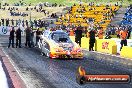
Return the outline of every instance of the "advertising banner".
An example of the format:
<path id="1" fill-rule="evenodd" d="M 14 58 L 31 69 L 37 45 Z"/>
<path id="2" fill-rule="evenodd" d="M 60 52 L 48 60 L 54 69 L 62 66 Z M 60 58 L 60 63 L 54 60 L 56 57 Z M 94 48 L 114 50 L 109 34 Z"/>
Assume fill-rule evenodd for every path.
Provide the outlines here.
<path id="1" fill-rule="evenodd" d="M 0 27 L 0 35 L 9 35 L 10 34 L 10 30 L 9 32 L 10 28 L 11 27 L 1 26 Z"/>
<path id="2" fill-rule="evenodd" d="M 11 27 L 4 26 L 0 26 L 0 35 L 10 35 L 10 31 Z M 22 36 L 24 36 L 24 32 L 25 28 L 21 26 L 20 27 L 20 28 L 22 32 Z M 19 28 L 17 27 L 13 28 L 16 30 Z"/>

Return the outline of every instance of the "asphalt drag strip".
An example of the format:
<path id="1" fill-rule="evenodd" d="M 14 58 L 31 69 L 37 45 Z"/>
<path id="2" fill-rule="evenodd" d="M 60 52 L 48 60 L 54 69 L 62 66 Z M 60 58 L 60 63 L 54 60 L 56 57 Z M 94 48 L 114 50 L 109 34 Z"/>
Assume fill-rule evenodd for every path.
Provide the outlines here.
<path id="1" fill-rule="evenodd" d="M 39 50 L 38 49 L 30 48 L 9 48 L 3 47 L 3 51 L 8 55 L 10 61 L 12 62 L 19 73 L 20 76 L 21 74 L 22 79 L 28 88 L 131 88 L 132 84 L 132 82 L 131 82 L 127 84 L 92 84 L 80 85 L 76 83 L 76 73 L 78 69 L 79 66 L 83 66 L 86 70 L 88 75 L 89 74 L 128 74 L 132 76 L 132 71 L 131 64 L 125 64 L 121 63 L 122 61 L 115 62 L 117 61 L 115 60 L 109 60 L 110 57 L 104 55 L 99 57 L 97 54 L 94 54 L 90 52 L 84 51 L 85 55 L 84 59 L 82 60 L 76 60 L 72 59 L 68 60 L 52 59 L 50 59 L 46 57 L 41 55 Z M 103 57 L 104 58 L 108 58 L 108 60 L 101 59 L 99 59 Z M 124 59 L 123 63 L 125 61 Z"/>

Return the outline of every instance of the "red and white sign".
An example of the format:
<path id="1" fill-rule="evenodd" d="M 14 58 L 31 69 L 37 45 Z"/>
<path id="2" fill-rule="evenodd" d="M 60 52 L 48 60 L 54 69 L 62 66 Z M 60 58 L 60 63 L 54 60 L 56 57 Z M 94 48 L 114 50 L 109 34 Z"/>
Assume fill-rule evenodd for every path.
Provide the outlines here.
<path id="1" fill-rule="evenodd" d="M 102 45 L 102 49 L 108 49 L 109 51 L 108 45 L 109 47 L 109 42 L 103 42 Z"/>

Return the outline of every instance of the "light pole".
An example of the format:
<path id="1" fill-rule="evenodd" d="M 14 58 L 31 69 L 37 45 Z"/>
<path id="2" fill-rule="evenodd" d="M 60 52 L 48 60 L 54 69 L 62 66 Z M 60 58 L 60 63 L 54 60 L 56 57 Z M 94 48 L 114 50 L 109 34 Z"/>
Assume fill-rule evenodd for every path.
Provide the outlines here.
<path id="1" fill-rule="evenodd" d="M 31 8 L 30 10 L 30 27 L 31 25 Z"/>

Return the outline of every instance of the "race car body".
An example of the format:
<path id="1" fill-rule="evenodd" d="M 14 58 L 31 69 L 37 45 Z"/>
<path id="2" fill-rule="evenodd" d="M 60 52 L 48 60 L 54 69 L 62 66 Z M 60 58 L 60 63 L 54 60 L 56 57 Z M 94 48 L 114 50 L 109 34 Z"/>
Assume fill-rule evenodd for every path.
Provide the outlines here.
<path id="1" fill-rule="evenodd" d="M 71 41 L 67 33 L 61 30 L 51 31 L 48 30 L 44 31 L 43 35 L 40 36 L 40 41 L 38 42 L 39 48 L 40 48 L 42 53 L 44 53 L 47 57 L 54 58 L 83 58 L 83 54 L 81 49 L 77 43 Z"/>

